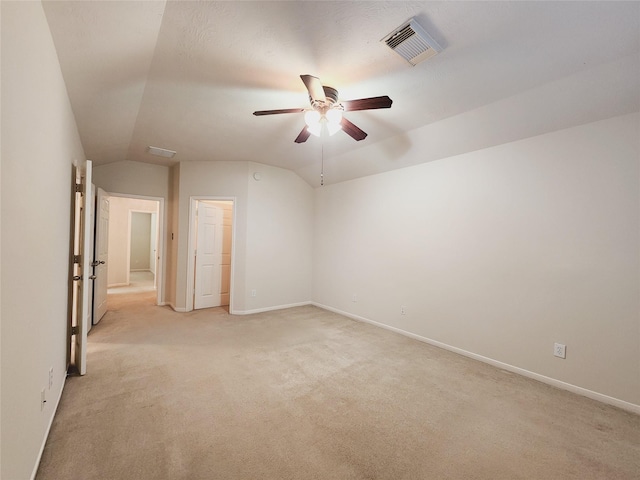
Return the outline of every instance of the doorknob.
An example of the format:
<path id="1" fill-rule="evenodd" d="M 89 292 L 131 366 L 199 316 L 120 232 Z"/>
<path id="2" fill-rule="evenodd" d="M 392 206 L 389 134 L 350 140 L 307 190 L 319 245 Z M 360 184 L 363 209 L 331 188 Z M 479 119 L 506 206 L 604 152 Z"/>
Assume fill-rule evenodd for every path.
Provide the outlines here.
<path id="1" fill-rule="evenodd" d="M 77 276 L 73 276 L 73 280 L 75 281 L 79 281 L 82 280 L 82 275 L 75 275 Z"/>
<path id="2" fill-rule="evenodd" d="M 91 264 L 92 267 L 98 266 L 101 263 L 98 261 L 93 261 Z"/>
<path id="3" fill-rule="evenodd" d="M 91 280 L 95 280 L 97 277 L 96 275 L 92 275 L 89 277 Z"/>
<path id="4" fill-rule="evenodd" d="M 104 264 L 107 262 L 103 261 L 99 261 L 99 264 Z"/>

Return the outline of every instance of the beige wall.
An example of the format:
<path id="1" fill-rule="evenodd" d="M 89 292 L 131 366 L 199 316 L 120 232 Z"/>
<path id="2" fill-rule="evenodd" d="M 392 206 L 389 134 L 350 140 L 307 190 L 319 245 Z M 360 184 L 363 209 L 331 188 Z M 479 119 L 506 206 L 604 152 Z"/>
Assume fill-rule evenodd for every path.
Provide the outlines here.
<path id="1" fill-rule="evenodd" d="M 314 299 L 317 303 L 479 356 L 585 389 L 604 401 L 606 395 L 625 407 L 640 407 L 639 232 L 639 150 L 640 116 L 631 114 L 403 169 L 316 189 L 314 276 Z M 567 358 L 562 360 L 552 356 L 553 342 L 567 344 Z M 401 305 L 406 306 L 406 315 L 400 315 Z"/>
<path id="2" fill-rule="evenodd" d="M 186 307 L 189 216 L 190 197 L 195 196 L 210 196 L 231 197 L 235 198 L 234 253 L 232 296 L 232 311 L 239 314 L 302 303 L 310 302 L 312 237 L 313 189 L 294 173 L 283 169 L 250 162 L 184 162 L 180 164 L 179 181 L 179 205 L 176 261 L 176 301 L 174 306 L 179 310 Z M 262 176 L 259 182 L 253 179 L 253 172 L 260 172 Z M 256 297 L 250 295 L 250 290 L 256 290 Z"/>
<path id="3" fill-rule="evenodd" d="M 150 267 L 150 248 L 151 226 L 151 213 L 132 212 L 131 217 L 131 232 L 130 271 L 149 271 Z"/>
<path id="4" fill-rule="evenodd" d="M 162 198 L 165 204 L 162 222 L 163 226 L 170 225 L 170 220 L 171 209 L 169 205 L 171 201 L 170 190 L 172 186 L 172 170 L 168 167 L 137 162 L 122 161 L 104 165 L 94 166 L 94 185 L 102 188 L 109 193 Z M 165 268 L 161 274 L 163 302 L 171 303 L 170 295 L 172 294 L 170 272 L 167 268 L 171 268 L 174 262 L 172 256 L 172 247 L 169 228 L 164 227 L 165 232 L 163 251 L 163 264 Z M 109 282 L 117 283 L 109 272 Z"/>
<path id="5" fill-rule="evenodd" d="M 165 297 L 164 301 L 169 305 L 175 306 L 176 302 L 176 286 L 178 242 L 176 236 L 179 229 L 179 192 L 180 166 L 179 164 L 170 168 L 170 173 L 169 196 L 167 204 L 167 221 L 165 250 L 167 261 L 165 265 Z"/>
<path id="6" fill-rule="evenodd" d="M 70 247 L 73 165 L 85 158 L 41 2 L 1 2 L 1 95 L 2 101 L 1 144 L 1 164 L 2 174 L 0 191 L 2 208 L 1 243 L 2 336 L 0 367 L 1 371 L 0 452 L 1 460 L 0 475 L 2 479 L 28 479 L 33 476 L 65 379 L 70 269 Z M 44 387 L 47 401 L 41 412 L 40 395 Z M 53 367 L 53 386 L 48 388 L 49 367 Z"/>
<path id="7" fill-rule="evenodd" d="M 290 171 L 255 163 L 249 163 L 249 172 L 247 227 L 247 265 L 245 309 L 251 311 L 282 305 L 290 305 L 311 300 L 311 285 L 313 242 L 313 214 L 314 208 L 313 189 L 296 174 Z M 252 175 L 258 172 L 260 180 L 256 181 Z M 256 297 L 251 296 L 251 290 L 256 290 Z"/>
<path id="8" fill-rule="evenodd" d="M 125 161 L 121 161 L 103 165 L 94 165 L 94 183 L 109 193 L 116 193 L 155 197 L 160 197 L 167 200 L 169 196 L 170 173 L 168 167 L 137 162 Z"/>
<path id="9" fill-rule="evenodd" d="M 174 308 L 182 311 L 186 308 L 189 220 L 190 196 L 214 196 L 234 198 L 235 219 L 234 244 L 234 283 L 232 287 L 234 294 L 235 308 L 244 310 L 244 302 L 246 259 L 246 235 L 248 166 L 246 162 L 181 162 L 179 170 L 177 225 L 178 229 L 174 234 L 174 241 L 176 245 L 175 282 L 175 299 Z"/>

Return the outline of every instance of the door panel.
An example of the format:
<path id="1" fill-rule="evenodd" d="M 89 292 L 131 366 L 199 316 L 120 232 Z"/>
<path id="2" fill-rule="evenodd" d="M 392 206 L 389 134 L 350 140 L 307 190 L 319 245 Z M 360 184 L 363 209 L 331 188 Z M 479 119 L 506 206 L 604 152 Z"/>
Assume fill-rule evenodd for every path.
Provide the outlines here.
<path id="1" fill-rule="evenodd" d="M 91 234 L 92 224 L 91 220 L 92 200 L 92 162 L 87 160 L 79 165 L 76 170 L 76 184 L 81 184 L 84 191 L 75 193 L 74 210 L 74 256 L 80 261 L 74 262 L 73 275 L 73 291 L 72 326 L 78 330 L 72 336 L 74 362 L 79 374 L 83 376 L 86 372 L 87 335 L 90 322 L 91 308 L 91 299 L 89 295 L 91 280 L 91 259 L 89 255 L 91 248 Z"/>
<path id="2" fill-rule="evenodd" d="M 97 324 L 107 311 L 108 264 L 107 266 L 108 254 L 109 211 L 109 200 L 107 194 L 104 190 L 99 188 L 97 195 L 95 244 L 93 264 L 94 274 L 96 278 L 94 282 L 93 323 Z"/>
<path id="3" fill-rule="evenodd" d="M 222 246 L 222 236 L 220 235 L 223 217 L 221 208 L 204 202 L 198 202 L 197 211 L 197 226 L 195 272 L 194 309 L 214 307 L 221 305 L 220 292 L 220 283 L 221 263 L 220 254 Z"/>

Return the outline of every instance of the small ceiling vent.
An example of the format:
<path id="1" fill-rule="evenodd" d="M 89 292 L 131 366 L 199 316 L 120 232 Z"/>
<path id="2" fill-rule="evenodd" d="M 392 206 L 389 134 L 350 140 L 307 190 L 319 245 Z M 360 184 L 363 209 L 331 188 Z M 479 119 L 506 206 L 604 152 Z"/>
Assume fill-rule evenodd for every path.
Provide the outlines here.
<path id="1" fill-rule="evenodd" d="M 167 158 L 172 158 L 176 155 L 176 151 L 174 151 L 158 147 L 150 146 L 148 148 L 148 152 L 153 155 L 154 155 Z"/>
<path id="2" fill-rule="evenodd" d="M 412 18 L 384 38 L 382 40 L 393 50 L 414 66 L 423 61 L 434 56 L 442 50 L 435 40 L 429 36 L 423 28 L 416 22 L 415 18 Z"/>

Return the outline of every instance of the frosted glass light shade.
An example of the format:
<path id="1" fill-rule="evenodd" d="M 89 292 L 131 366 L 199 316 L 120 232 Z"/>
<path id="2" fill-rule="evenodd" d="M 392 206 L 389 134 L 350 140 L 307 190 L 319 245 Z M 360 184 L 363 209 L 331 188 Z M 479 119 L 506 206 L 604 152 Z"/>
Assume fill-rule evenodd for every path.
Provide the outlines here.
<path id="1" fill-rule="evenodd" d="M 332 136 L 336 133 L 342 129 L 342 127 L 340 123 L 334 123 L 329 121 L 326 125 L 330 136 Z"/>
<path id="2" fill-rule="evenodd" d="M 311 127 L 315 125 L 319 125 L 319 120 L 320 122 L 321 115 L 318 111 L 314 110 L 311 110 L 306 112 L 304 116 L 305 122 L 309 127 Z"/>
<path id="3" fill-rule="evenodd" d="M 319 137 L 321 134 L 322 125 L 319 121 L 314 124 L 310 125 L 307 126 L 307 130 L 312 134 Z"/>
<path id="4" fill-rule="evenodd" d="M 338 109 L 331 109 L 326 112 L 325 116 L 329 124 L 339 125 L 342 119 L 342 111 Z"/>

